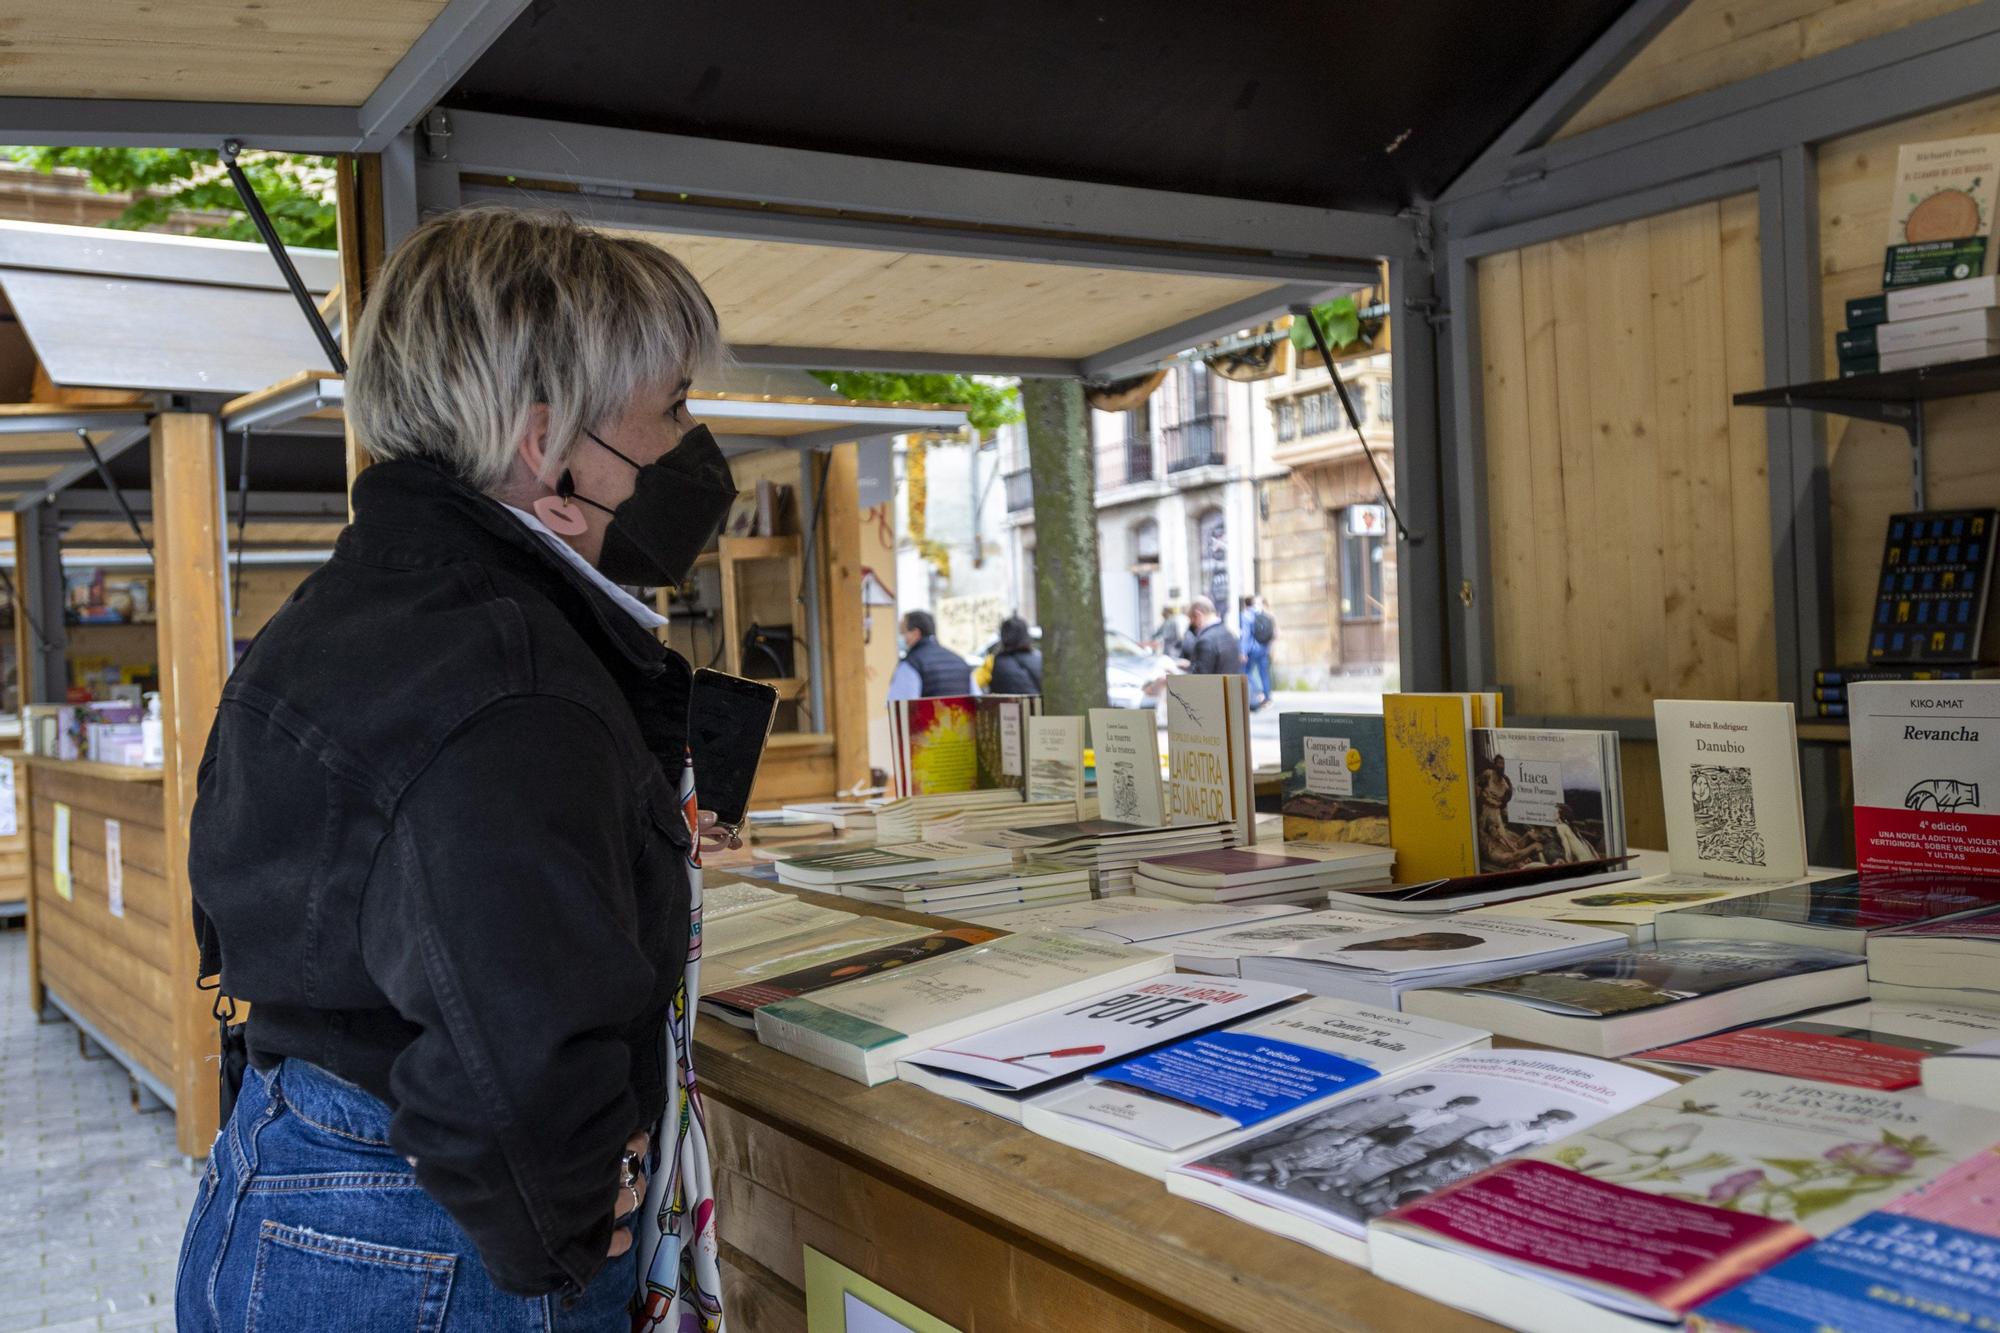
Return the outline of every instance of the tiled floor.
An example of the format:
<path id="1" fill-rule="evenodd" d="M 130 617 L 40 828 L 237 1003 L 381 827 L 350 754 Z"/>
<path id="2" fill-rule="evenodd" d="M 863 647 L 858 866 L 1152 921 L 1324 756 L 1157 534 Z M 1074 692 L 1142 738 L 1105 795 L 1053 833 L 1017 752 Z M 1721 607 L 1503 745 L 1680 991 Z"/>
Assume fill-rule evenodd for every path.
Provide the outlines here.
<path id="1" fill-rule="evenodd" d="M 172 1292 L 179 1241 L 195 1183 L 176 1147 L 171 1113 L 133 1111 L 127 1074 L 113 1059 L 79 1057 L 77 1030 L 66 1021 L 39 1023 L 26 1004 L 27 935 L 17 925 L 0 929 L 0 1333 L 22 1330 L 172 1330 Z"/>

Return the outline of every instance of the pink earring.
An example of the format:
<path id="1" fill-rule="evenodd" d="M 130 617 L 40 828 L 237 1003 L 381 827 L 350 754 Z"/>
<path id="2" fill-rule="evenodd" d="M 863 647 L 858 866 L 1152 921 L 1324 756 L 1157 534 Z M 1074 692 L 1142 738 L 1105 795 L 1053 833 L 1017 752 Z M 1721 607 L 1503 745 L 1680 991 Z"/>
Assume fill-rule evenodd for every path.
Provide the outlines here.
<path id="1" fill-rule="evenodd" d="M 575 536 L 586 532 L 587 523 L 580 507 L 562 496 L 551 495 L 537 498 L 531 507 L 539 519 L 552 531 L 563 536 Z"/>

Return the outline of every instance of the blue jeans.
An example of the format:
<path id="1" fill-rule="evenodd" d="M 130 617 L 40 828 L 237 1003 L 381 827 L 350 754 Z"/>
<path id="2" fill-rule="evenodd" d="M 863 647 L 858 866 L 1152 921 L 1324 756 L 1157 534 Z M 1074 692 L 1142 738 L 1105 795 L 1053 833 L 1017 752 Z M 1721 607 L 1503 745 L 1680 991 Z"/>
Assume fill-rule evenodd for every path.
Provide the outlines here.
<path id="1" fill-rule="evenodd" d="M 231 1120 L 217 1137 L 198 1189 L 179 1260 L 176 1311 L 178 1333 L 487 1333 L 628 1333 L 636 1278 L 634 1251 L 609 1262 L 578 1301 L 566 1309 L 560 1297 L 521 1298 L 492 1285 L 469 1238 L 417 1184 L 412 1167 L 388 1145 L 389 1108 L 370 1094 L 309 1064 L 289 1059 L 268 1074 L 250 1069 Z"/>
<path id="2" fill-rule="evenodd" d="M 1272 692 L 1271 657 L 1268 647 L 1246 637 L 1243 654 L 1243 670 L 1251 697 L 1250 704 L 1254 707 L 1270 697 Z"/>

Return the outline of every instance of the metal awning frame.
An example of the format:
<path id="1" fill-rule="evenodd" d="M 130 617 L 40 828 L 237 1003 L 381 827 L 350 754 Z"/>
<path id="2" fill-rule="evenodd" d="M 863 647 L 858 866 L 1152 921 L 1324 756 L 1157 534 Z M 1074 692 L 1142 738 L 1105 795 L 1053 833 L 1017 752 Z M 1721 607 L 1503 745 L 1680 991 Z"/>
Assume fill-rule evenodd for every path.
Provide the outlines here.
<path id="1" fill-rule="evenodd" d="M 301 381 L 238 411 L 222 415 L 219 423 L 225 432 L 233 434 L 248 431 L 294 435 L 345 435 L 344 423 L 337 420 L 312 420 L 313 414 L 329 409 L 344 409 L 344 380 L 336 376 L 322 376 Z"/>

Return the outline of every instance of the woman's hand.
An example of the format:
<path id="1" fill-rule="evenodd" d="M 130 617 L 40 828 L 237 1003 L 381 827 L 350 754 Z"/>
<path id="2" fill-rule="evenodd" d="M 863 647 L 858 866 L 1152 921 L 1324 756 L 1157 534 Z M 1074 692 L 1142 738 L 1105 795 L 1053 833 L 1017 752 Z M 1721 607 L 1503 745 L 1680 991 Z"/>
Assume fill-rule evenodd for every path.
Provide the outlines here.
<path id="1" fill-rule="evenodd" d="M 743 844 L 739 835 L 728 830 L 718 828 L 718 815 L 706 810 L 699 812 L 699 831 L 703 852 L 739 849 Z"/>
<path id="2" fill-rule="evenodd" d="M 609 1257 L 616 1258 L 626 1253 L 634 1243 L 633 1227 L 643 1206 L 647 1188 L 647 1177 L 634 1167 L 631 1185 L 620 1183 L 617 1187 L 613 1213 L 614 1227 L 608 1249 Z M 648 1148 L 649 1134 L 640 1131 L 627 1140 L 626 1151 L 642 1158 Z"/>

